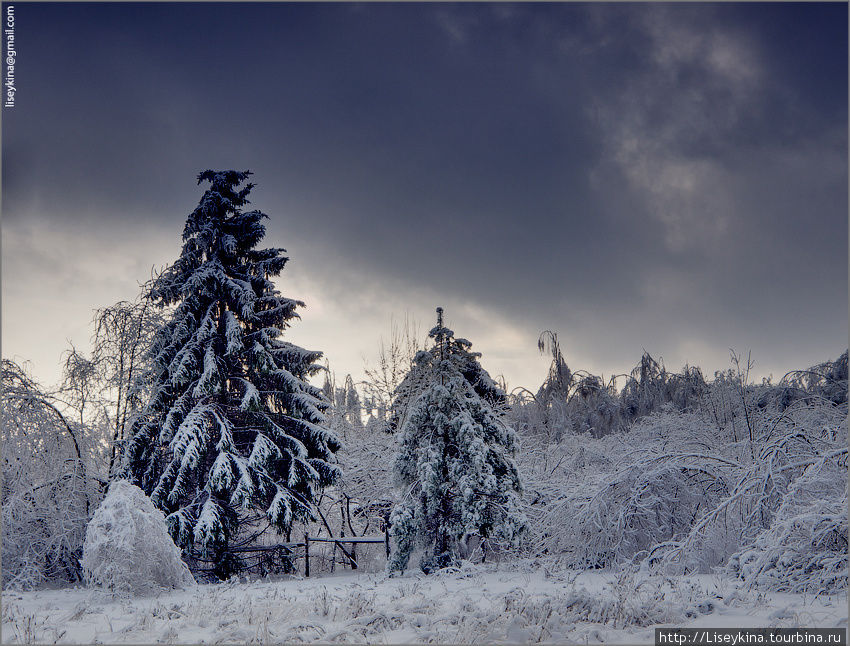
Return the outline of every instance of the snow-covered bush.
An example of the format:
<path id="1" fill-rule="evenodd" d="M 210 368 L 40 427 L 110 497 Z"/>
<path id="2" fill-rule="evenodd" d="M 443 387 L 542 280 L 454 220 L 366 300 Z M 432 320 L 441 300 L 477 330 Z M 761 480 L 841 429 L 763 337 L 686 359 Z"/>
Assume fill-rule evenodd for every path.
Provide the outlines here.
<path id="1" fill-rule="evenodd" d="M 363 532 L 377 533 L 382 530 L 382 522 L 387 520 L 390 512 L 397 499 L 392 476 L 392 460 L 396 450 L 395 437 L 378 426 L 360 428 L 356 437 L 345 445 L 345 451 L 340 453 L 340 466 L 342 473 L 338 489 L 348 498 L 352 519 L 357 521 Z"/>
<path id="2" fill-rule="evenodd" d="M 61 413 L 54 397 L 31 379 L 23 368 L 7 359 L 2 361 L 3 398 L 0 402 L 0 423 L 3 429 L 2 458 L 3 499 L 2 503 L 3 587 L 29 589 L 43 584 L 80 580 L 79 558 L 90 510 L 100 498 L 100 484 L 96 477 L 96 453 L 92 436 L 78 423 L 73 423 Z"/>
<path id="3" fill-rule="evenodd" d="M 847 451 L 827 456 L 810 465 L 789 487 L 770 527 L 751 544 L 732 556 L 727 569 L 751 585 L 782 591 L 818 593 L 838 591 L 847 588 L 848 566 L 848 531 L 846 482 L 847 472 L 846 465 Z"/>
<path id="4" fill-rule="evenodd" d="M 846 404 L 833 387 L 830 398 L 799 388 L 792 401 L 772 396 L 779 391 L 769 384 L 748 385 L 739 372 L 717 373 L 691 412 L 678 412 L 676 403 L 667 403 L 662 412 L 643 417 L 628 430 L 598 438 L 566 434 L 558 444 L 547 441 L 551 434 L 526 433 L 518 463 L 527 487 L 526 503 L 537 553 L 557 554 L 573 567 L 622 567 L 631 560 L 650 570 L 659 568 L 668 573 L 705 572 L 723 566 L 753 585 L 793 591 L 832 592 L 846 586 L 847 568 L 846 459 Z M 842 371 L 819 367 L 820 373 L 844 375 Z"/>
<path id="5" fill-rule="evenodd" d="M 783 411 L 749 411 L 752 442 L 747 427 L 739 441 L 719 448 L 725 455 L 718 455 L 727 461 L 722 469 L 727 472 L 728 492 L 696 518 L 687 534 L 657 546 L 650 551 L 647 561 L 663 566 L 667 571 L 704 570 L 711 566 L 725 564 L 735 552 L 749 552 L 744 561 L 747 566 L 739 572 L 753 584 L 765 584 L 771 577 L 755 575 L 756 571 L 778 570 L 787 574 L 802 568 L 807 576 L 817 577 L 812 566 L 838 549 L 827 536 L 831 535 L 828 525 L 842 522 L 836 515 L 842 505 L 838 501 L 846 485 L 846 408 L 821 399 L 808 402 L 801 400 Z M 798 533 L 799 523 L 816 521 L 827 531 L 825 537 L 814 532 L 807 540 Z M 822 519 L 807 515 L 816 510 L 815 501 L 826 504 Z M 797 500 L 812 500 L 808 507 L 799 507 Z M 762 554 L 757 566 L 752 559 L 754 552 Z M 720 541 L 726 545 L 725 554 L 717 549 Z M 798 547 L 806 540 L 814 541 L 809 547 Z M 781 553 L 785 560 L 773 558 Z M 755 552 L 746 549 L 751 545 Z"/>
<path id="6" fill-rule="evenodd" d="M 99 586 L 117 593 L 126 594 L 144 593 L 163 588 L 178 588 L 193 584 L 194 580 L 188 568 L 181 559 L 181 553 L 169 535 L 163 513 L 156 509 L 141 489 L 123 480 L 119 480 L 112 483 L 106 496 L 96 511 L 87 528 L 81 563 L 86 581 L 89 585 Z"/>
<path id="7" fill-rule="evenodd" d="M 700 460 L 711 429 L 697 415 L 666 412 L 643 419 L 628 433 L 597 439 L 584 438 L 580 446 L 575 446 L 563 472 L 560 496 L 551 500 L 536 517 L 542 526 L 540 545 L 546 552 L 563 554 L 576 567 L 604 567 L 623 563 L 642 551 L 687 532 L 694 518 L 717 502 L 727 486 L 722 470 L 706 455 L 706 465 Z M 553 469 L 549 478 L 557 477 L 559 469 Z M 669 452 L 670 445 L 678 447 L 677 451 Z"/>

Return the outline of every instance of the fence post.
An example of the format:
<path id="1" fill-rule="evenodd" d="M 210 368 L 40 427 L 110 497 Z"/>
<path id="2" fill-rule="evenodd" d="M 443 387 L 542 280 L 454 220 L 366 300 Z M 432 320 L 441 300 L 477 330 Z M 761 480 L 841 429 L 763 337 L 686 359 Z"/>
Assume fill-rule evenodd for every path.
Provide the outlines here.
<path id="1" fill-rule="evenodd" d="M 352 571 L 358 569 L 357 560 L 356 562 L 357 556 L 357 543 L 352 541 L 351 555 L 351 559 L 350 559 Z"/>
<path id="2" fill-rule="evenodd" d="M 385 546 L 387 559 L 389 559 L 390 555 L 390 548 L 389 535 L 388 526 L 389 525 L 385 524 L 385 531 L 384 529 L 385 537 Z"/>
<path id="3" fill-rule="evenodd" d="M 304 539 L 305 537 L 305 576 L 308 577 L 310 576 L 309 557 L 309 547 L 310 543 L 309 534 L 305 532 Z"/>

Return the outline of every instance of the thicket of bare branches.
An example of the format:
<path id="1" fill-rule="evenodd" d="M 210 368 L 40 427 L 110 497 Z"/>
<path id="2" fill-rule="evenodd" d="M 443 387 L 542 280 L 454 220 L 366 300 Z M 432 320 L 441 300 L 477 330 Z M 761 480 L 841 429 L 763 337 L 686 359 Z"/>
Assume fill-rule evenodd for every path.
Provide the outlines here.
<path id="1" fill-rule="evenodd" d="M 3 587 L 31 588 L 48 582 L 78 581 L 81 575 L 79 562 L 86 526 L 117 467 L 124 431 L 145 392 L 143 350 L 160 315 L 142 300 L 134 303 L 122 302 L 95 312 L 91 355 L 86 355 L 71 346 L 63 358 L 62 383 L 52 388 L 36 383 L 22 366 L 3 359 L 2 375 L 3 481 Z"/>
<path id="2" fill-rule="evenodd" d="M 74 581 L 80 578 L 79 558 L 89 516 L 100 497 L 100 488 L 103 483 L 99 447 L 84 426 L 63 414 L 58 399 L 31 379 L 24 369 L 11 361 L 2 360 L 3 395 L 0 416 L 4 435 L 2 451 L 3 461 L 3 587 L 31 588 L 50 581 Z"/>
<path id="3" fill-rule="evenodd" d="M 734 369 L 716 375 L 685 413 L 672 401 L 664 402 L 661 411 L 641 418 L 627 430 L 595 437 L 566 435 L 559 444 L 543 433 L 526 433 L 519 461 L 527 482 L 530 517 L 536 522 L 536 551 L 559 555 L 576 568 L 622 566 L 632 563 L 673 572 L 705 572 L 721 566 L 752 584 L 793 591 L 827 592 L 846 587 L 847 567 L 846 469 L 847 465 L 847 354 L 836 360 L 787 377 L 778 384 L 749 385 L 746 366 L 733 354 Z"/>

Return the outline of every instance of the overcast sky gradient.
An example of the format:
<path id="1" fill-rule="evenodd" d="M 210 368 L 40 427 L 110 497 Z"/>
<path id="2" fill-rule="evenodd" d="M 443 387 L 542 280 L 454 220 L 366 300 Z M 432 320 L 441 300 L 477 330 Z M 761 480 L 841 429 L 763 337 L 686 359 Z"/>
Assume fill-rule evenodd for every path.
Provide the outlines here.
<path id="1" fill-rule="evenodd" d="M 253 206 L 269 214 L 266 246 L 285 246 L 292 260 L 277 283 L 282 292 L 308 304 L 287 338 L 326 353 L 336 374 L 360 376 L 393 317 L 413 316 L 426 332 L 441 304 L 450 327 L 473 342 L 489 372 L 534 390 L 548 367 L 535 346 L 541 329 L 557 331 L 570 367 L 607 375 L 629 371 L 645 349 L 677 371 L 687 362 L 711 372 L 729 367 L 729 347 L 753 355 L 756 375 L 781 375 L 836 356 L 847 347 L 848 325 L 848 20 L 846 3 L 736 4 L 29 4 L 16 4 L 17 106 L 3 110 L 3 356 L 30 360 L 36 376 L 49 384 L 58 378 L 60 355 L 69 340 L 86 349 L 92 309 L 134 297 L 152 270 L 177 258 L 183 224 L 203 192 L 194 179 L 205 168 L 254 171 Z"/>

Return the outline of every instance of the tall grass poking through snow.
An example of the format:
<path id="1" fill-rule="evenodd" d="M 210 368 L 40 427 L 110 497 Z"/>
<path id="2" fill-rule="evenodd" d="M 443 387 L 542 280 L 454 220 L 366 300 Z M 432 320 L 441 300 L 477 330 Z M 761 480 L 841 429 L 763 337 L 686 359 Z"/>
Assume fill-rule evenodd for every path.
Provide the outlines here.
<path id="1" fill-rule="evenodd" d="M 761 592 L 747 591 L 742 583 L 716 577 L 667 577 L 629 573 L 574 573 L 552 558 L 478 566 L 426 576 L 419 574 L 392 578 L 382 575 L 349 575 L 341 577 L 222 583 L 127 600 L 87 590 L 46 591 L 3 595 L 3 634 L 9 644 L 27 641 L 75 643 L 457 643 L 579 643 L 605 641 L 649 643 L 654 625 L 684 624 L 708 614 L 716 625 L 740 625 L 744 616 L 765 625 L 835 625 L 841 611 L 821 600 L 810 600 L 805 608 L 787 609 L 788 599 L 775 600 Z"/>

